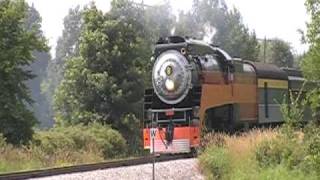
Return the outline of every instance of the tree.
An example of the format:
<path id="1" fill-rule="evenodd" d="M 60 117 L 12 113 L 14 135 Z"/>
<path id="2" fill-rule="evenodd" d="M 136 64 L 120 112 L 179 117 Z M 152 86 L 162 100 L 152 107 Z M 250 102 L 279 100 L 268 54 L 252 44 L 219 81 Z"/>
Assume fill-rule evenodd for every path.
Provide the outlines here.
<path id="1" fill-rule="evenodd" d="M 222 48 L 226 50 L 230 55 L 242 58 L 248 60 L 257 61 L 259 53 L 259 44 L 257 40 L 255 32 L 250 32 L 248 27 L 243 24 L 241 15 L 238 10 L 234 8 L 233 10 L 229 11 L 226 16 L 225 23 L 220 30 L 219 28 L 216 35 L 213 38 L 213 42 L 220 44 Z"/>
<path id="2" fill-rule="evenodd" d="M 320 1 L 318 0 L 306 0 L 305 5 L 309 14 L 311 18 L 311 20 L 307 25 L 307 32 L 304 39 L 306 40 L 306 41 L 310 46 L 308 53 L 306 55 L 302 65 L 303 70 L 307 78 L 310 80 L 318 81 L 320 78 L 320 61 L 319 63 L 320 55 L 320 31 L 319 33 L 320 25 Z"/>
<path id="3" fill-rule="evenodd" d="M 36 27 L 34 26 L 31 30 L 27 30 L 24 22 L 27 15 L 28 6 L 23 0 L 19 1 L 1 0 L 0 3 L 0 78 L 0 131 L 6 138 L 8 142 L 16 144 L 27 142 L 32 136 L 33 131 L 32 128 L 36 122 L 33 114 L 26 106 L 27 104 L 32 105 L 32 100 L 30 96 L 30 92 L 25 83 L 28 80 L 34 77 L 30 71 L 24 69 L 23 66 L 28 66 L 35 60 L 31 53 L 34 51 L 47 51 L 46 40 L 42 37 L 38 36 Z"/>
<path id="4" fill-rule="evenodd" d="M 95 121 L 105 124 L 110 124 L 114 128 L 118 129 L 125 137 L 132 137 L 132 129 L 136 133 L 139 129 L 138 125 L 139 121 L 130 115 L 131 113 L 138 115 L 142 108 L 141 106 L 137 106 L 143 97 L 144 89 L 144 67 L 149 58 L 146 54 L 148 55 L 150 50 L 149 44 L 145 42 L 144 25 L 139 21 L 140 11 L 139 7 L 133 6 L 131 2 L 124 0 L 113 1 L 111 9 L 108 13 L 104 14 L 96 8 L 94 4 L 85 10 L 83 18 L 83 28 L 81 34 L 79 47 L 80 51 L 79 55 L 66 61 L 66 65 L 64 77 L 55 95 L 55 101 L 56 119 L 58 124 L 66 125 L 82 123 L 85 124 Z"/>
<path id="5" fill-rule="evenodd" d="M 64 75 L 66 61 L 72 57 L 79 55 L 79 41 L 82 24 L 82 11 L 79 6 L 73 9 L 69 9 L 69 13 L 64 19 L 64 28 L 62 32 L 62 36 L 58 38 L 55 54 L 55 58 L 49 62 L 47 69 L 46 80 L 42 85 L 44 93 L 46 94 L 46 98 L 49 103 L 49 116 L 52 117 L 54 113 L 53 112 L 53 103 L 54 105 L 53 99 L 54 93 L 57 88 L 63 79 L 63 73 Z"/>
<path id="6" fill-rule="evenodd" d="M 304 38 L 306 42 L 310 45 L 309 50 L 306 54 L 302 63 L 302 69 L 305 76 L 308 80 L 312 81 L 317 84 L 316 88 L 309 94 L 309 99 L 311 103 L 311 106 L 315 112 L 319 110 L 320 104 L 320 91 L 319 87 L 320 71 L 320 35 L 319 28 L 320 30 L 320 0 L 306 0 L 305 5 L 310 16 L 311 20 L 307 24 L 307 30 L 306 34 Z"/>
<path id="7" fill-rule="evenodd" d="M 37 119 L 42 127 L 47 126 L 52 126 L 52 119 L 49 115 L 49 105 L 47 100 L 41 90 L 41 84 L 44 80 L 46 75 L 46 70 L 49 62 L 51 58 L 50 54 L 47 52 L 32 52 L 35 60 L 30 66 L 24 67 L 28 70 L 32 72 L 35 76 L 34 78 L 27 81 L 27 85 L 31 92 L 31 96 L 34 101 L 33 107 L 30 108 L 34 111 L 34 114 Z M 25 21 L 26 29 L 29 30 L 35 29 L 33 30 L 37 32 L 37 36 L 43 37 L 43 34 L 41 30 L 41 17 L 38 11 L 34 8 L 33 3 L 28 9 Z"/>
<path id="8" fill-rule="evenodd" d="M 306 54 L 305 52 L 301 54 L 294 53 L 293 68 L 300 69 L 301 67 L 301 62 L 302 64 L 304 57 L 305 59 Z"/>
<path id="9" fill-rule="evenodd" d="M 267 39 L 265 45 L 261 45 L 260 57 L 259 59 L 268 63 L 271 63 L 276 65 L 279 67 L 293 67 L 294 61 L 294 56 L 292 52 L 292 49 L 289 43 L 280 39 L 276 38 L 272 39 Z M 264 52 L 266 57 L 263 56 Z"/>
<path id="10" fill-rule="evenodd" d="M 142 9 L 143 14 L 143 18 L 142 21 L 144 25 L 144 30 L 151 36 L 144 38 L 154 44 L 159 38 L 160 37 L 167 37 L 171 35 L 171 31 L 174 29 L 175 23 L 175 17 L 172 13 L 170 5 L 168 1 L 167 1 L 162 5 L 157 5 L 150 7 L 149 7 Z"/>
<path id="11" fill-rule="evenodd" d="M 194 16 L 193 12 L 187 12 L 185 13 L 182 11 L 179 13 L 178 20 L 175 24 L 175 35 L 183 36 L 187 36 L 192 38 L 201 39 L 203 38 L 204 34 L 203 30 L 202 25 L 199 24 L 199 22 L 197 22 L 195 17 Z"/>
<path id="12" fill-rule="evenodd" d="M 224 0 L 194 0 L 192 11 L 185 13 L 180 12 L 179 19 L 176 26 L 176 33 L 179 35 L 183 35 L 203 39 L 207 39 L 211 43 L 219 46 L 223 49 L 227 51 L 231 56 L 256 61 L 259 53 L 259 44 L 256 37 L 255 32 L 250 32 L 248 27 L 243 24 L 242 19 L 240 12 L 236 9 L 229 10 Z"/>

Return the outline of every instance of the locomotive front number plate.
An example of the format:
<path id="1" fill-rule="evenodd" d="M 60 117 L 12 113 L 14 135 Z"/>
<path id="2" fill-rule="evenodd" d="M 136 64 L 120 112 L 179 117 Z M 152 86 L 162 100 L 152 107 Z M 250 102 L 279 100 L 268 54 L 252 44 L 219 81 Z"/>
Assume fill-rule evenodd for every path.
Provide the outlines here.
<path id="1" fill-rule="evenodd" d="M 168 76 L 172 75 L 173 71 L 173 67 L 169 65 L 169 66 L 166 67 L 165 71 L 167 76 Z"/>

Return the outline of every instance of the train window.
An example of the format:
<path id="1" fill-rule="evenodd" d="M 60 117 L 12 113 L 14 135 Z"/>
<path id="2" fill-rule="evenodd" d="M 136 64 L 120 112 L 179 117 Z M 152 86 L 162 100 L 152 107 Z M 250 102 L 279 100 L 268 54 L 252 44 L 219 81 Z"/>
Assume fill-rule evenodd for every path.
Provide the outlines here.
<path id="1" fill-rule="evenodd" d="M 249 73 L 254 73 L 255 71 L 253 67 L 254 66 L 252 66 L 249 64 L 243 64 L 243 71 Z"/>
<path id="2" fill-rule="evenodd" d="M 261 104 L 265 104 L 265 101 L 267 101 L 269 105 L 270 104 L 279 104 L 283 103 L 285 99 L 283 99 L 288 97 L 288 93 L 286 89 L 279 89 L 269 88 L 268 86 L 267 92 L 268 90 L 267 98 L 269 98 L 265 100 L 265 93 L 265 89 L 260 89 L 259 92 L 259 97 L 261 97 L 259 103 Z"/>
<path id="3" fill-rule="evenodd" d="M 235 72 L 240 72 L 241 74 L 244 70 L 243 67 L 244 69 L 243 64 L 241 61 L 233 61 L 233 65 L 235 69 Z"/>
<path id="4" fill-rule="evenodd" d="M 215 58 L 215 57 L 211 55 L 207 55 L 201 59 L 201 63 L 202 67 L 205 71 L 219 71 L 221 70 L 220 66 L 218 62 Z"/>

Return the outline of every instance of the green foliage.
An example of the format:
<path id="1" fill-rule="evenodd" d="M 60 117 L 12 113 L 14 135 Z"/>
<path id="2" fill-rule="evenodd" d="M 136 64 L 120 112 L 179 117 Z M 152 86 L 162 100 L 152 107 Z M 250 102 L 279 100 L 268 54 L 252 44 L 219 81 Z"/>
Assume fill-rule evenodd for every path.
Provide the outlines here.
<path id="1" fill-rule="evenodd" d="M 0 132 L 0 148 L 5 147 L 7 145 L 6 140 L 6 139 Z"/>
<path id="2" fill-rule="evenodd" d="M 280 131 L 282 132 L 277 138 L 270 140 L 264 141 L 258 145 L 255 152 L 255 156 L 261 168 L 265 169 L 274 168 L 280 166 L 285 168 L 291 171 L 291 170 L 305 174 L 310 174 L 314 177 L 318 177 L 320 168 L 320 132 L 319 127 L 315 124 L 309 123 L 303 130 L 303 132 L 294 131 L 290 131 L 291 135 L 289 136 L 287 135 L 288 131 Z"/>
<path id="3" fill-rule="evenodd" d="M 316 81 L 320 78 L 320 74 L 319 70 L 320 66 L 319 60 L 320 56 L 319 48 L 320 50 L 320 45 L 314 45 L 318 47 L 315 47 L 311 46 L 302 63 L 302 69 L 304 73 L 304 74 L 309 80 Z"/>
<path id="4" fill-rule="evenodd" d="M 41 85 L 42 81 L 44 81 L 48 64 L 51 58 L 50 54 L 47 52 L 33 52 L 34 62 L 24 69 L 32 72 L 35 76 L 34 78 L 27 81 L 26 84 L 29 89 L 31 93 L 31 97 L 34 101 L 33 107 L 29 108 L 33 111 L 36 118 L 39 122 L 41 127 L 48 126 L 52 125 L 52 117 L 50 117 L 48 113 L 49 109 L 49 105 L 47 99 L 41 91 Z M 37 32 L 37 36 L 44 37 L 44 36 L 41 30 L 41 17 L 39 13 L 33 5 L 28 8 L 27 15 L 25 21 L 25 25 L 27 30 L 33 30 Z"/>
<path id="5" fill-rule="evenodd" d="M 309 95 L 309 99 L 311 103 L 311 107 L 313 108 L 314 112 L 318 113 L 319 109 L 320 98 L 319 94 L 320 92 L 319 88 L 320 70 L 320 50 L 319 52 L 320 46 L 320 31 L 319 33 L 320 25 L 320 1 L 318 0 L 305 0 L 305 4 L 307 11 L 310 16 L 310 20 L 307 24 L 307 31 L 305 36 L 304 37 L 305 41 L 310 45 L 309 50 L 305 56 L 303 61 L 302 64 L 302 69 L 304 73 L 304 76 L 309 80 L 315 82 L 317 86 L 316 85 L 314 89 Z M 317 114 L 317 120 L 319 120 L 319 116 Z"/>
<path id="6" fill-rule="evenodd" d="M 142 130 L 140 118 L 139 120 L 135 115 L 131 113 L 129 113 L 124 115 L 116 123 L 120 125 L 115 125 L 122 128 L 123 129 L 119 130 L 124 137 L 127 141 L 129 146 L 128 152 L 131 154 L 140 154 L 143 150 L 141 134 L 142 136 Z"/>
<path id="7" fill-rule="evenodd" d="M 290 137 L 281 135 L 275 139 L 263 141 L 257 148 L 256 151 L 256 159 L 261 167 L 272 167 L 276 166 L 280 164 L 283 164 L 290 169 L 291 169 L 300 165 L 304 160 L 305 153 L 301 140 L 298 139 L 298 137 Z"/>
<path id="8" fill-rule="evenodd" d="M 314 171 L 318 173 L 318 175 L 320 175 L 319 170 L 320 172 L 320 165 L 319 167 L 320 159 L 320 134 L 319 125 L 313 122 L 310 122 L 304 129 L 304 146 L 306 150 L 305 162 L 304 163 L 304 168 L 307 172 L 311 172 Z"/>
<path id="9" fill-rule="evenodd" d="M 45 79 L 47 81 L 43 81 L 41 86 L 42 88 L 42 92 L 46 95 L 46 99 L 49 103 L 49 110 L 48 115 L 53 118 L 54 112 L 53 108 L 54 104 L 54 94 L 57 88 L 63 79 L 63 75 L 66 67 L 66 61 L 79 54 L 79 44 L 80 34 L 82 27 L 82 11 L 78 6 L 72 9 L 69 9 L 68 15 L 64 18 L 63 25 L 64 23 L 64 28 L 62 32 L 62 36 L 58 38 L 55 54 L 55 58 L 50 61 L 47 68 Z"/>
<path id="10" fill-rule="evenodd" d="M 204 34 L 204 31 L 202 26 L 197 20 L 194 15 L 195 15 L 195 12 L 191 11 L 192 12 L 186 12 L 181 11 L 178 16 L 179 20 L 179 21 L 175 23 L 175 30 L 174 34 L 177 35 L 182 36 L 186 36 L 199 39 L 203 38 Z"/>
<path id="11" fill-rule="evenodd" d="M 32 101 L 30 97 L 30 93 L 24 81 L 31 79 L 33 76 L 30 71 L 24 69 L 23 66 L 28 66 L 35 60 L 31 53 L 34 51 L 47 51 L 46 41 L 43 37 L 39 37 L 37 33 L 38 31 L 36 26 L 28 30 L 24 23 L 27 15 L 28 5 L 23 1 L 18 1 L 2 0 L 0 3 L 0 70 L 0 82 L 1 86 L 0 95 L 0 106 L 4 108 L 0 108 L 0 131 L 6 138 L 8 142 L 16 144 L 27 142 L 32 136 L 32 128 L 36 122 L 33 114 L 26 106 L 26 104 L 32 105 Z"/>
<path id="12" fill-rule="evenodd" d="M 207 148 L 204 152 L 199 158 L 200 163 L 204 172 L 208 177 L 208 179 L 224 179 L 226 175 L 230 172 L 230 158 L 226 149 L 221 147 L 213 146 Z"/>
<path id="13" fill-rule="evenodd" d="M 320 165 L 320 134 L 319 127 L 317 123 L 313 121 L 309 122 L 304 128 L 302 128 L 303 112 L 306 106 L 307 101 L 301 97 L 301 91 L 296 97 L 290 92 L 290 104 L 284 104 L 280 107 L 285 120 L 285 123 L 281 129 L 281 133 L 277 138 L 265 141 L 259 144 L 256 150 L 256 159 L 261 167 L 266 168 L 274 167 L 279 166 L 283 166 L 289 169 L 298 169 L 299 171 L 303 171 L 303 173 L 310 173 L 315 175 L 319 175 Z"/>
<path id="14" fill-rule="evenodd" d="M 147 71 L 145 67 L 148 61 L 151 50 L 148 44 L 144 39 L 144 27 L 139 18 L 139 8 L 134 7 L 132 3 L 128 1 L 113 1 L 110 12 L 104 14 L 93 5 L 84 10 L 83 17 L 83 23 L 79 47 L 80 51 L 79 55 L 70 59 L 66 63 L 64 77 L 55 95 L 55 101 L 56 119 L 58 124 L 65 125 L 76 124 L 80 123 L 87 124 L 91 122 L 98 122 L 104 124 L 108 124 L 117 129 L 128 139 L 130 144 L 137 146 L 137 139 L 140 135 L 139 120 L 135 117 L 141 117 L 141 113 L 142 106 L 141 101 L 143 96 L 144 82 L 144 78 Z"/>
<path id="15" fill-rule="evenodd" d="M 285 122 L 280 130 L 280 134 L 276 138 L 269 140 L 264 141 L 258 145 L 255 154 L 260 166 L 265 167 L 274 167 L 279 165 L 283 165 L 288 168 L 291 169 L 298 167 L 302 168 L 304 165 L 307 152 L 304 144 L 307 140 L 302 134 L 301 130 L 303 123 L 303 114 L 306 107 L 307 100 L 302 97 L 303 86 L 299 93 L 289 92 L 289 103 L 287 102 L 287 98 L 284 98 L 283 102 L 280 107 L 281 112 Z"/>
<path id="16" fill-rule="evenodd" d="M 294 56 L 292 52 L 292 48 L 289 43 L 283 40 L 278 38 L 273 38 L 275 39 L 266 39 L 264 43 L 264 40 L 262 45 L 261 43 L 260 50 L 260 55 L 259 59 L 268 63 L 271 63 L 276 65 L 279 67 L 293 67 L 294 63 Z"/>
<path id="17" fill-rule="evenodd" d="M 265 179 L 284 180 L 289 180 L 287 179 L 294 180 L 304 180 L 306 179 L 311 180 L 315 180 L 319 178 L 318 176 L 313 173 L 306 173 L 298 169 L 289 169 L 284 165 L 281 164 L 274 167 L 270 167 L 261 169 L 259 173 L 253 178 L 251 179 Z M 247 174 L 245 177 L 248 176 Z M 242 178 L 245 179 L 247 178 Z"/>
<path id="18" fill-rule="evenodd" d="M 62 133 L 53 131 L 48 131 L 50 132 L 40 132 L 35 134 L 34 137 L 34 141 L 36 142 L 37 146 L 40 146 L 43 151 L 47 154 L 53 154 L 58 150 L 75 149 L 75 142 L 68 136 Z"/>
<path id="19" fill-rule="evenodd" d="M 317 113 L 318 107 L 320 107 L 320 93 L 319 89 L 316 88 L 310 91 L 309 92 L 307 97 L 309 104 L 310 102 L 310 106 L 316 114 L 316 111 Z"/>
<path id="20" fill-rule="evenodd" d="M 34 141 L 35 145 L 41 149 L 45 154 L 51 155 L 59 151 L 69 150 L 78 151 L 89 151 L 93 147 L 97 147 L 95 148 L 102 152 L 95 152 L 101 154 L 105 159 L 112 158 L 117 156 L 121 156 L 125 153 L 126 149 L 126 143 L 123 137 L 116 131 L 107 126 L 102 125 L 97 123 L 93 123 L 88 126 L 84 126 L 80 125 L 65 127 L 58 127 L 48 131 L 43 131 L 37 132 L 34 136 Z"/>
<path id="21" fill-rule="evenodd" d="M 259 44 L 257 40 L 255 32 L 250 32 L 248 27 L 243 24 L 241 15 L 238 10 L 234 8 L 227 13 L 225 27 L 220 30 L 216 36 L 214 36 L 213 40 L 214 44 L 216 42 L 221 45 L 221 47 L 233 56 L 248 60 L 257 61 L 258 56 L 259 52 Z"/>
<path id="22" fill-rule="evenodd" d="M 242 18 L 240 13 L 237 9 L 233 8 L 232 10 L 228 9 L 228 8 L 224 1 L 220 0 L 198 0 L 194 1 L 192 11 L 185 13 L 181 12 L 179 15 L 179 20 L 176 26 L 176 34 L 186 36 L 194 37 L 202 39 L 206 39 L 216 45 L 218 45 L 232 56 L 250 60 L 256 61 L 259 53 L 259 44 L 256 38 L 255 32 L 250 32 L 248 27 L 246 27 L 242 21 Z"/>
<path id="23" fill-rule="evenodd" d="M 295 179 L 299 180 L 306 179 L 319 179 L 319 163 L 317 155 L 319 151 L 318 140 L 311 140 L 308 136 L 312 134 L 313 138 L 316 130 L 319 132 L 318 128 L 311 130 L 314 126 L 308 126 L 308 130 L 306 129 L 310 134 L 305 132 L 305 137 L 302 132 L 295 132 L 294 136 L 290 137 L 284 134 L 283 131 L 273 130 L 268 132 L 258 131 L 254 131 L 240 135 L 232 136 L 224 134 L 217 134 L 216 137 L 224 138 L 224 146 L 216 145 L 216 142 L 221 142 L 215 140 L 208 144 L 205 149 L 199 157 L 200 168 L 208 180 L 209 179 L 237 179 L 242 180 L 253 179 Z"/>
<path id="24" fill-rule="evenodd" d="M 282 114 L 283 119 L 285 122 L 284 126 L 281 130 L 287 131 L 284 135 L 291 136 L 294 131 L 298 130 L 302 127 L 303 121 L 304 112 L 306 108 L 307 102 L 307 100 L 302 97 L 302 93 L 304 88 L 304 85 L 298 93 L 294 93 L 291 91 L 289 91 L 289 102 L 287 102 L 287 98 L 285 96 L 282 103 L 280 106 L 280 110 Z"/>
<path id="25" fill-rule="evenodd" d="M 114 130 L 109 127 L 101 126 L 100 124 L 96 123 L 91 126 L 93 127 L 89 129 L 89 133 L 93 134 L 99 147 L 103 150 L 102 151 L 104 158 L 111 158 L 124 155 L 127 149 L 126 142 L 125 140 L 118 131 Z"/>
<path id="26" fill-rule="evenodd" d="M 319 32 L 318 30 L 320 26 L 320 1 L 318 0 L 306 0 L 305 3 L 306 8 L 308 13 L 309 13 L 311 20 L 311 21 L 307 23 L 307 33 L 305 38 L 308 43 L 310 43 L 311 47 L 313 47 L 319 45 L 320 41 Z"/>
<path id="27" fill-rule="evenodd" d="M 160 37 L 166 37 L 171 35 L 171 30 L 175 27 L 177 27 L 175 18 L 172 12 L 172 8 L 170 6 L 169 1 L 165 1 L 163 5 L 156 5 L 152 7 L 149 7 L 145 9 L 141 9 L 140 12 L 143 12 L 142 17 L 141 15 L 142 20 L 140 21 L 144 22 L 144 29 L 149 36 L 150 37 L 145 37 L 145 40 L 149 41 L 150 45 L 156 42 L 159 38 Z M 186 34 L 180 34 L 184 36 Z"/>
<path id="28" fill-rule="evenodd" d="M 82 125 L 63 127 L 56 127 L 46 131 L 36 131 L 33 140 L 29 142 L 28 146 L 21 146 L 17 147 L 6 143 L 4 137 L 0 135 L 0 172 L 19 171 L 24 170 L 44 168 L 64 166 L 87 163 L 101 162 L 108 159 L 123 157 L 126 153 L 127 147 L 125 140 L 118 131 L 112 129 L 111 127 L 102 125 L 98 123 L 94 123 L 86 126 Z"/>

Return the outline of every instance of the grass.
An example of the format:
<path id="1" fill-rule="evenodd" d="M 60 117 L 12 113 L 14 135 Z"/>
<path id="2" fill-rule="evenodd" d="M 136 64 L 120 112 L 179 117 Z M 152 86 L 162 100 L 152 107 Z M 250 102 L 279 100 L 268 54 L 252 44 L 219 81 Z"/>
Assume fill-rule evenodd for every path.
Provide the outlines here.
<path id="1" fill-rule="evenodd" d="M 59 127 L 44 131 L 37 131 L 28 145 L 13 146 L 13 145 L 7 143 L 4 137 L 0 133 L 0 173 L 29 170 L 34 169 L 48 168 L 90 163 L 100 162 L 108 160 L 126 157 L 128 148 L 127 147 L 126 142 L 122 135 L 108 126 L 104 126 L 99 124 L 91 124 L 86 126 L 79 125 L 66 127 Z"/>
<path id="2" fill-rule="evenodd" d="M 47 154 L 42 150 L 38 147 L 14 147 L 10 145 L 6 145 L 8 146 L 0 147 L 0 173 L 28 170 L 44 168 L 57 167 L 87 163 L 101 162 L 105 160 L 104 159 L 101 153 L 94 149 L 86 151 L 77 151 L 65 149 L 63 150 L 58 150 L 53 154 Z"/>
<path id="3" fill-rule="evenodd" d="M 234 179 L 253 180 L 260 179 L 264 180 L 283 179 L 292 179 L 296 180 L 309 179 L 317 179 L 317 176 L 313 173 L 307 173 L 303 171 L 298 167 L 290 167 L 286 164 L 281 162 L 272 166 L 261 166 L 260 162 L 257 159 L 257 151 L 263 142 L 277 140 L 281 132 L 277 129 L 263 129 L 265 130 L 256 129 L 249 132 L 238 135 L 216 134 L 208 134 L 205 138 L 204 150 L 199 157 L 200 167 L 207 179 Z"/>

